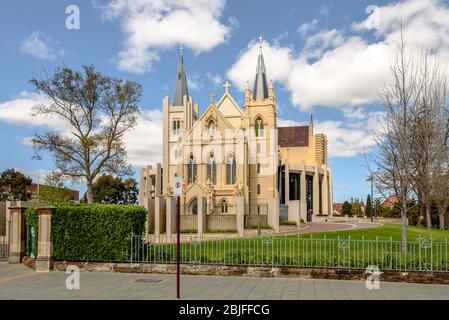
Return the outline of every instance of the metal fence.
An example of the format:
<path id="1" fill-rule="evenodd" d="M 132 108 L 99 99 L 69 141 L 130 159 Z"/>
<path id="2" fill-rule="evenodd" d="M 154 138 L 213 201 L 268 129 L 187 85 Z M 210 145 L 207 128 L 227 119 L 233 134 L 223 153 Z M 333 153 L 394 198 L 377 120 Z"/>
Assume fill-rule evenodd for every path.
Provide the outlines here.
<path id="1" fill-rule="evenodd" d="M 7 258 L 9 255 L 9 241 L 8 243 L 5 239 L 1 239 L 5 237 L 0 237 L 0 258 Z"/>
<path id="2" fill-rule="evenodd" d="M 376 266 L 382 271 L 397 271 L 448 272 L 448 240 L 438 242 L 421 237 L 416 241 L 406 242 L 407 249 L 405 254 L 401 251 L 402 241 L 391 240 L 375 240 L 343 238 L 334 239 L 293 236 L 265 236 L 250 238 L 229 238 L 218 240 L 205 240 L 191 235 L 182 239 L 180 253 L 180 260 L 182 264 L 200 265 L 282 267 L 344 269 L 348 270 L 355 269 L 363 270 L 368 266 Z M 170 264 L 176 262 L 176 246 L 173 242 L 169 243 L 149 243 L 141 236 L 131 235 L 128 256 L 128 262 L 143 263 L 159 263 Z"/>

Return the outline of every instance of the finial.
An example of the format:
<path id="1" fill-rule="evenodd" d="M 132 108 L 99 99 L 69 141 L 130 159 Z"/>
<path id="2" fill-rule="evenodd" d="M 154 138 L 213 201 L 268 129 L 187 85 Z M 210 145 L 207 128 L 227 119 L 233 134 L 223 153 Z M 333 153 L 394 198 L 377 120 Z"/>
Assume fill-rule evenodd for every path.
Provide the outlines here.
<path id="1" fill-rule="evenodd" d="M 313 114 L 311 114 L 310 117 L 310 123 L 313 124 Z"/>
<path id="2" fill-rule="evenodd" d="M 259 42 L 260 52 L 262 52 L 262 36 L 259 36 L 258 40 L 259 38 Z"/>
<path id="3" fill-rule="evenodd" d="M 180 52 L 180 55 L 183 56 L 183 45 L 181 44 L 179 48 Z"/>
<path id="4" fill-rule="evenodd" d="M 217 95 L 213 92 L 211 92 L 209 93 L 210 103 L 213 104 L 214 104 L 214 99 L 216 96 Z"/>
<path id="5" fill-rule="evenodd" d="M 229 87 L 231 87 L 230 83 L 229 83 L 227 80 L 223 86 L 225 89 L 225 93 L 228 94 L 229 92 Z"/>

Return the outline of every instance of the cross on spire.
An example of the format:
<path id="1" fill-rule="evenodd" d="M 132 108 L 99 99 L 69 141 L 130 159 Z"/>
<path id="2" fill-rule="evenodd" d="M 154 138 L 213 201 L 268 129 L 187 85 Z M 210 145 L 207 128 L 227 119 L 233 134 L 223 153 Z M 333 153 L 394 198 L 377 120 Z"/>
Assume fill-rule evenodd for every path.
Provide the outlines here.
<path id="1" fill-rule="evenodd" d="M 183 54 L 183 45 L 181 44 L 179 48 L 180 52 L 181 57 Z"/>
<path id="2" fill-rule="evenodd" d="M 229 89 L 231 86 L 231 85 L 227 80 L 223 86 L 225 89 L 225 93 L 227 94 L 229 93 Z"/>
<path id="3" fill-rule="evenodd" d="M 217 95 L 213 92 L 210 92 L 208 96 L 209 96 L 210 100 L 211 105 L 212 104 L 214 103 L 214 99 L 216 96 Z"/>

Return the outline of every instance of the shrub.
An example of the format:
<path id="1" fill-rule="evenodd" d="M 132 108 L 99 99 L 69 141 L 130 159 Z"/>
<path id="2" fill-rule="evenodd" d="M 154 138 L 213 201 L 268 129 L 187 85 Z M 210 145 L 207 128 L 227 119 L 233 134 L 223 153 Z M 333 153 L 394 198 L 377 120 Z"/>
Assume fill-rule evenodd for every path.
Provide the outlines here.
<path id="1" fill-rule="evenodd" d="M 284 225 L 295 225 L 295 226 L 297 225 L 296 221 L 293 221 L 285 220 L 283 221 L 279 224 Z"/>
<path id="2" fill-rule="evenodd" d="M 123 261 L 127 259 L 131 232 L 137 235 L 143 235 L 145 231 L 146 212 L 145 208 L 141 207 L 125 205 L 84 205 L 62 205 L 57 208 L 52 218 L 52 223 L 54 250 L 54 256 L 56 260 L 79 261 Z"/>

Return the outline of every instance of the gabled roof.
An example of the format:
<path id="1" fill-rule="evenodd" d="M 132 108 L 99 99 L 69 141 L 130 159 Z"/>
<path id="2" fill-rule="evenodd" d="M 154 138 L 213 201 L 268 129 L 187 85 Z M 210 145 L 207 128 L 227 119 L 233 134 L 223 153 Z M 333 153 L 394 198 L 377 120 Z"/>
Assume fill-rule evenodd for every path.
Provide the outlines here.
<path id="1" fill-rule="evenodd" d="M 237 115 L 243 118 L 244 116 L 243 112 L 242 111 L 237 103 L 233 98 L 231 95 L 226 92 L 225 92 L 216 105 L 218 110 L 221 112 L 221 110 L 220 110 L 222 106 L 226 100 L 230 101 L 231 105 L 234 107 L 235 111 L 235 115 L 237 116 Z M 224 117 L 229 116 L 222 113 Z"/>
<path id="2" fill-rule="evenodd" d="M 206 110 L 205 110 L 201 116 L 195 123 L 191 129 L 187 132 L 186 137 L 190 135 L 196 128 L 196 127 L 200 125 L 203 119 L 209 112 L 209 110 L 213 110 L 218 116 L 225 124 L 229 129 L 234 129 L 232 125 L 217 108 L 214 104 L 210 104 Z"/>

